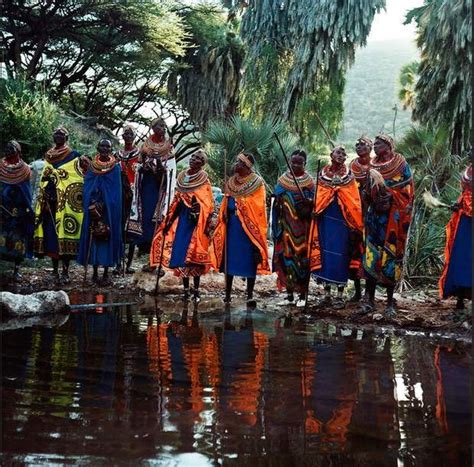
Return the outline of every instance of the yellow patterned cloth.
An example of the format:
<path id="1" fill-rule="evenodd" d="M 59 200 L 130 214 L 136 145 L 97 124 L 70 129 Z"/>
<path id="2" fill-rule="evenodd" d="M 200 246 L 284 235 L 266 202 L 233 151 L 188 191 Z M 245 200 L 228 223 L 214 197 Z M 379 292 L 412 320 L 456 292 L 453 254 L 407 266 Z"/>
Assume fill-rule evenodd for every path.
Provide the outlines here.
<path id="1" fill-rule="evenodd" d="M 68 255 L 77 256 L 83 216 L 83 175 L 81 171 L 79 156 L 56 168 L 47 161 L 42 173 L 38 198 L 35 207 L 34 253 L 41 255 L 45 253 L 43 223 L 43 216 L 51 216 L 48 210 L 48 203 L 46 193 L 46 187 L 51 179 L 56 189 L 57 201 L 57 207 L 55 215 L 55 222 L 58 241 L 58 256 Z"/>

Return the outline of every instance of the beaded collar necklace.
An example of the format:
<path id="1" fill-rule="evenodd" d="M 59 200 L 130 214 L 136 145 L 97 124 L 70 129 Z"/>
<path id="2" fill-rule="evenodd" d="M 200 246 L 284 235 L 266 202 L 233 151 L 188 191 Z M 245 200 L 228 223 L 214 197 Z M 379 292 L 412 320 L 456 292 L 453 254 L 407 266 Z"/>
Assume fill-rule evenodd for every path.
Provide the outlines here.
<path id="1" fill-rule="evenodd" d="M 139 156 L 139 149 L 136 147 L 131 148 L 133 149 L 126 151 L 128 150 L 122 149 L 118 151 L 117 150 L 116 157 L 121 161 L 126 162 Z"/>
<path id="2" fill-rule="evenodd" d="M 189 169 L 179 173 L 177 177 L 176 186 L 177 190 L 181 192 L 189 192 L 194 190 L 202 185 L 208 181 L 208 174 L 202 169 L 195 174 L 189 175 Z"/>
<path id="3" fill-rule="evenodd" d="M 245 177 L 241 177 L 237 174 L 236 174 L 229 178 L 226 187 L 226 193 L 234 197 L 240 197 L 248 195 L 256 191 L 263 183 L 263 179 L 254 172 Z"/>
<path id="4" fill-rule="evenodd" d="M 109 172 L 114 168 L 116 164 L 116 159 L 109 153 L 107 161 L 100 160 L 100 154 L 96 154 L 93 159 L 91 163 L 91 168 L 93 172 L 99 175 L 105 174 Z"/>
<path id="5" fill-rule="evenodd" d="M 45 160 L 51 164 L 55 164 L 62 161 L 64 159 L 72 152 L 72 150 L 67 144 L 58 148 L 54 147 L 50 148 L 46 153 L 45 158 Z"/>
<path id="6" fill-rule="evenodd" d="M 169 159 L 174 157 L 173 150 L 173 146 L 170 139 L 166 139 L 162 142 L 156 142 L 152 139 L 153 135 L 145 140 L 142 146 L 142 152 L 151 157 L 160 157 L 163 162 Z"/>
<path id="7" fill-rule="evenodd" d="M 374 168 L 376 170 L 386 179 L 391 178 L 401 172 L 405 164 L 405 160 L 403 156 L 398 153 L 394 153 L 394 156 L 390 160 L 386 162 L 378 163 L 373 159 L 371 161 L 370 168 Z"/>
<path id="8" fill-rule="evenodd" d="M 304 188 L 313 189 L 314 187 L 314 182 L 311 176 L 306 172 L 300 176 L 296 176 L 296 178 L 298 185 L 296 185 L 292 175 L 288 171 L 278 179 L 278 183 L 285 189 L 292 192 L 299 192 L 298 186 L 303 190 Z"/>
<path id="9" fill-rule="evenodd" d="M 323 186 L 337 186 L 346 185 L 350 183 L 355 177 L 350 173 L 344 164 L 335 174 L 330 171 L 330 165 L 326 165 L 322 170 L 319 176 L 319 180 Z"/>
<path id="10" fill-rule="evenodd" d="M 351 162 L 351 163 L 350 167 L 353 174 L 357 180 L 364 179 L 365 179 L 370 168 L 371 161 L 369 160 L 367 165 L 362 165 L 358 157 Z"/>
<path id="11" fill-rule="evenodd" d="M 8 163 L 5 158 L 0 161 L 0 181 L 6 184 L 10 184 L 11 185 L 20 183 L 25 181 L 29 179 L 31 175 L 31 170 L 29 166 L 22 160 L 16 163 Z"/>

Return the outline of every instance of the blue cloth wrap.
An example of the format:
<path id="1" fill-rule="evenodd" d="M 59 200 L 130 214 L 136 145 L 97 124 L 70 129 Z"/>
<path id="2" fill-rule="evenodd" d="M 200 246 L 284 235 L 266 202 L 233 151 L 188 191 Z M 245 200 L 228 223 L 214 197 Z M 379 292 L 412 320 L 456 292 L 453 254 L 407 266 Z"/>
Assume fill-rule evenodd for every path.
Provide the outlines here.
<path id="1" fill-rule="evenodd" d="M 246 234 L 237 215 L 235 199 L 229 196 L 227 211 L 227 245 L 224 252 L 222 263 L 220 268 L 220 272 L 224 272 L 225 260 L 226 251 L 228 255 L 227 266 L 227 274 L 234 276 L 246 277 L 251 278 L 256 277 L 256 273 L 257 265 L 254 256 L 255 247 Z"/>
<path id="2" fill-rule="evenodd" d="M 349 276 L 350 255 L 349 252 L 349 230 L 337 201 L 337 194 L 335 198 L 318 218 L 318 230 L 321 253 L 321 260 L 322 268 L 314 273 L 314 277 L 321 279 L 328 282 L 342 285 L 346 284 Z"/>
<path id="3" fill-rule="evenodd" d="M 113 266 L 120 262 L 123 254 L 122 224 L 121 217 L 122 213 L 121 172 L 120 165 L 117 164 L 110 172 L 102 175 L 97 175 L 91 170 L 88 171 L 84 180 L 84 193 L 83 198 L 84 216 L 81 233 L 78 257 L 77 262 L 82 265 L 86 264 L 89 247 L 90 227 L 89 205 L 99 202 L 104 202 L 104 220 L 110 228 L 110 236 L 108 240 L 97 240 L 92 237 L 92 243 L 90 249 L 88 264 L 106 266 Z"/>
<path id="4" fill-rule="evenodd" d="M 151 243 L 155 232 L 155 223 L 153 219 L 158 201 L 159 197 L 159 186 L 154 175 L 149 172 L 145 172 L 142 177 L 141 189 L 142 197 L 142 222 L 143 234 L 138 238 L 134 239 L 135 244 L 139 245 L 145 243 Z"/>
<path id="5" fill-rule="evenodd" d="M 182 203 L 179 206 L 180 211 L 178 219 L 178 223 L 173 244 L 169 267 L 174 268 L 184 267 L 187 266 L 185 261 L 187 252 L 196 223 L 192 221 L 190 215 L 192 210 Z"/>

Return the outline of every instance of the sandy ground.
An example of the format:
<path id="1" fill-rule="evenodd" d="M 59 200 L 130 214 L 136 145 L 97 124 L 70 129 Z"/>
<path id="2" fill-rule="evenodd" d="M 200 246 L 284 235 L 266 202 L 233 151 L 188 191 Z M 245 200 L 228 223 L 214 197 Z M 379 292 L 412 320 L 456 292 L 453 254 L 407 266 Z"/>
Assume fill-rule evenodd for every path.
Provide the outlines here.
<path id="1" fill-rule="evenodd" d="M 46 260 L 41 260 L 22 268 L 22 281 L 13 285 L 9 280 L 9 273 L 4 270 L 0 276 L 2 290 L 25 294 L 43 290 L 64 290 L 69 293 L 72 303 L 96 302 L 97 295 L 107 295 L 107 301 L 121 302 L 139 297 L 144 307 L 159 306 L 178 312 L 183 306 L 181 281 L 168 271 L 160 281 L 159 295 L 155 297 L 156 274 L 140 272 L 145 259 L 140 258 L 134 266 L 139 271 L 134 274 L 122 276 L 110 276 L 112 284 L 105 286 L 91 284 L 92 267 L 88 272 L 88 278 L 84 283 L 84 268 L 74 265 L 70 271 L 71 283 L 67 285 L 53 283 L 51 264 Z M 375 312 L 364 316 L 357 313 L 361 305 L 349 303 L 341 310 L 336 310 L 330 306 L 322 307 L 317 306 L 322 293 L 322 288 L 312 281 L 310 291 L 307 314 L 337 323 L 348 323 L 358 327 L 389 326 L 397 329 L 431 331 L 458 335 L 464 339 L 471 335 L 471 317 L 467 312 L 464 320 L 459 322 L 452 320 L 455 300 L 439 300 L 437 291 L 433 286 L 420 290 L 412 290 L 396 295 L 398 310 L 396 317 L 389 319 L 384 316 L 385 300 L 383 294 L 377 294 L 377 308 Z M 277 291 L 275 275 L 257 277 L 255 292 L 258 309 L 286 315 L 301 315 L 303 311 L 295 307 L 283 307 L 277 305 L 286 295 Z M 201 278 L 201 292 L 202 300 L 199 306 L 199 313 L 210 313 L 224 309 L 222 298 L 224 287 L 224 278 L 222 274 L 211 273 Z M 245 281 L 239 278 L 234 279 L 234 296 L 231 308 L 245 307 Z M 352 294 L 350 285 L 346 292 L 346 297 Z M 471 302 L 467 302 L 466 306 L 471 309 Z"/>

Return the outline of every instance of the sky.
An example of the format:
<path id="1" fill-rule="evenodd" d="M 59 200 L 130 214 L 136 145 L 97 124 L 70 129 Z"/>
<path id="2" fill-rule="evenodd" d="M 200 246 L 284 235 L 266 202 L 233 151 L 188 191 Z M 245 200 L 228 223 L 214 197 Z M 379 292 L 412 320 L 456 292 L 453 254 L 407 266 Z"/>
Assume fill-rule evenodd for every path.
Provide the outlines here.
<path id="1" fill-rule="evenodd" d="M 414 23 L 407 25 L 403 25 L 405 15 L 407 11 L 423 5 L 423 0 L 387 0 L 386 5 L 386 11 L 383 11 L 375 16 L 370 33 L 368 38 L 368 42 L 374 42 L 397 39 L 415 39 L 415 27 Z"/>

